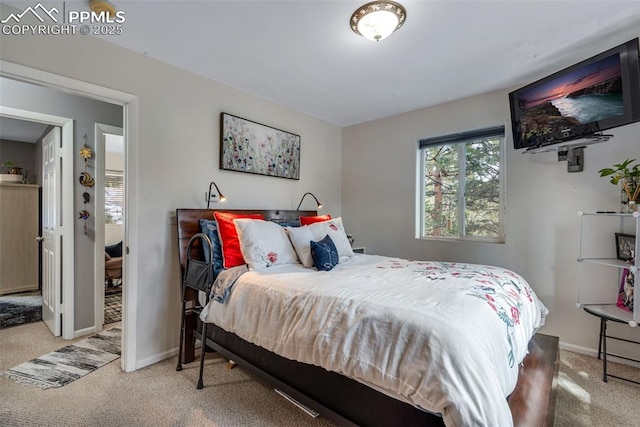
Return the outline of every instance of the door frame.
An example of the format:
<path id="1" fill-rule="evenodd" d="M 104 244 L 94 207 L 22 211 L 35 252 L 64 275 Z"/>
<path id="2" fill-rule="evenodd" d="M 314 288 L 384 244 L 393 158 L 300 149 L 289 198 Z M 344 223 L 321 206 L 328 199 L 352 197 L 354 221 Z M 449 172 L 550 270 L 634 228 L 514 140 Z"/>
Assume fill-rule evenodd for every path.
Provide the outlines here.
<path id="1" fill-rule="evenodd" d="M 138 245 L 138 234 L 137 227 L 133 226 L 137 222 L 138 214 L 138 208 L 135 202 L 138 195 L 138 174 L 136 166 L 138 162 L 138 154 L 137 149 L 138 133 L 139 101 L 137 96 L 131 94 L 21 65 L 0 59 L 0 76 L 35 84 L 59 90 L 69 93 L 118 105 L 123 106 L 123 128 L 125 148 L 125 174 L 128 178 L 125 182 L 125 204 L 127 208 L 127 216 L 125 224 L 125 257 L 127 261 L 123 266 L 123 281 L 128 284 L 123 290 L 123 315 L 122 326 L 123 332 L 121 366 L 124 371 L 129 372 L 137 369 L 136 329 L 138 300 L 137 295 L 137 281 L 130 279 L 138 277 L 138 255 L 136 249 Z M 66 320 L 73 323 L 73 317 Z M 72 275 L 70 283 L 74 283 Z M 67 209 L 73 215 L 74 211 Z M 135 248 L 131 252 L 128 248 Z"/>
<path id="2" fill-rule="evenodd" d="M 55 274 L 61 276 L 62 314 L 62 321 L 61 330 L 63 339 L 73 339 L 75 334 L 74 327 L 74 256 L 64 256 L 74 253 L 74 223 L 75 217 L 73 203 L 73 168 L 63 167 L 60 178 L 62 194 L 61 200 L 62 242 L 61 266 L 56 263 Z M 62 154 L 63 159 L 73 159 L 73 119 L 69 118 L 7 107 L 0 105 L 0 116 L 52 125 L 61 128 Z"/>
<path id="3" fill-rule="evenodd" d="M 102 330 L 104 320 L 105 290 L 105 254 L 104 250 L 105 244 L 105 212 L 104 208 L 105 196 L 105 174 L 106 168 L 105 164 L 106 148 L 104 141 L 105 134 L 116 134 L 124 137 L 124 129 L 119 127 L 99 123 L 95 123 L 95 129 L 96 153 L 95 166 L 96 170 L 95 177 L 95 194 L 94 198 L 96 207 L 94 216 L 95 224 L 95 249 L 94 258 L 95 274 L 94 278 L 95 294 L 95 307 L 94 311 L 95 315 L 95 323 L 96 331 Z M 125 269 L 126 257 L 122 257 L 123 264 L 122 268 L 124 273 Z M 126 209 L 123 213 L 124 223 L 126 229 Z M 123 189 L 126 189 L 126 174 L 123 183 Z M 124 293 L 124 278 L 121 285 Z M 124 168 L 126 171 L 126 157 Z M 126 190 L 124 195 L 126 200 Z"/>

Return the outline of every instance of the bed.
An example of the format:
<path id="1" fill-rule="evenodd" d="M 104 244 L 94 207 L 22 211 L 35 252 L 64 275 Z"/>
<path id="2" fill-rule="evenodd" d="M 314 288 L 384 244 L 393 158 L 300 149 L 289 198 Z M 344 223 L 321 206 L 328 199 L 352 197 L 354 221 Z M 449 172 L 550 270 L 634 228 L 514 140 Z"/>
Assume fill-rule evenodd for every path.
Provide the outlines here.
<path id="1" fill-rule="evenodd" d="M 512 403 L 519 400 L 526 406 L 538 405 L 539 417 L 548 422 L 553 415 L 554 382 L 557 372 L 557 339 L 540 335 L 530 339 L 543 322 L 546 310 L 520 276 L 507 270 L 486 266 L 418 261 L 363 255 L 342 259 L 332 271 L 320 272 L 295 264 L 284 264 L 241 274 L 224 304 L 212 300 L 199 316 L 209 324 L 206 342 L 208 346 L 270 381 L 279 389 L 306 406 L 341 425 L 509 425 L 516 417 Z M 530 359 L 539 358 L 545 368 L 547 392 L 541 404 L 533 403 L 530 382 L 528 390 L 518 390 L 524 381 L 518 366 L 525 356 Z M 197 220 L 212 217 L 213 211 L 178 209 L 178 231 L 182 257 L 187 239 L 198 231 Z M 290 222 L 302 215 L 315 215 L 315 211 L 233 211 L 244 213 L 262 213 L 267 221 Z M 197 335 L 196 319 L 191 319 L 190 328 Z"/>

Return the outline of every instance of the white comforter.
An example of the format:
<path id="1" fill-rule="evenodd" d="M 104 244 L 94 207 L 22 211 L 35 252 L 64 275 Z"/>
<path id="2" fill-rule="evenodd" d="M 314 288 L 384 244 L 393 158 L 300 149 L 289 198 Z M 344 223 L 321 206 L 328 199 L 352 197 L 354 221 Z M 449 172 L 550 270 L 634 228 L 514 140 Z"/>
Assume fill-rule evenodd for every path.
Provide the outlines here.
<path id="1" fill-rule="evenodd" d="M 356 255 L 327 272 L 320 272 L 297 265 L 284 265 L 247 273 L 240 276 L 226 304 L 211 301 L 200 316 L 205 321 L 214 323 L 246 340 L 290 359 L 319 366 L 357 380 L 393 397 L 429 411 L 442 414 L 447 426 L 511 426 L 513 422 L 506 398 L 515 388 L 519 364 L 526 355 L 529 340 L 544 321 L 547 310 L 521 276 L 503 268 L 466 264 L 412 261 L 371 255 Z"/>

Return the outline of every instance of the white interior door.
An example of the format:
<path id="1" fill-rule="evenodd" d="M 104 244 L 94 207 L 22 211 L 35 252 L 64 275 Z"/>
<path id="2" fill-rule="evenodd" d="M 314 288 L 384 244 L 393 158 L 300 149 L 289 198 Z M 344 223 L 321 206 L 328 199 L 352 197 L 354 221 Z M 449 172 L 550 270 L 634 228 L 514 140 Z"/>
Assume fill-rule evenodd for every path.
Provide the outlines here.
<path id="1" fill-rule="evenodd" d="M 62 295 L 60 274 L 61 268 L 60 262 L 61 252 L 59 245 L 61 239 L 60 214 L 58 210 L 61 205 L 59 198 L 61 194 L 59 181 L 61 162 L 60 152 L 61 148 L 61 136 L 59 127 L 55 127 L 43 138 L 42 149 L 43 159 L 42 164 L 43 168 L 42 201 L 42 280 L 43 302 L 42 316 L 44 321 L 55 336 L 61 336 Z"/>

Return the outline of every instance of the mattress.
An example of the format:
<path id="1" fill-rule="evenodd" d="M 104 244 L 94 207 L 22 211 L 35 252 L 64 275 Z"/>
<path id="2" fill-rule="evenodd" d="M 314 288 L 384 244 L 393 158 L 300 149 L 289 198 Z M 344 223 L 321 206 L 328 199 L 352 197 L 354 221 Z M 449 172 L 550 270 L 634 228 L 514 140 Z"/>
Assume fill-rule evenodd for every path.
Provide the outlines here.
<path id="1" fill-rule="evenodd" d="M 524 279 L 514 272 L 496 267 L 470 264 L 407 260 L 379 256 L 358 254 L 343 260 L 331 271 L 321 272 L 296 264 L 280 265 L 257 271 L 249 271 L 238 278 L 228 299 L 224 304 L 212 300 L 201 313 L 201 318 L 268 350 L 290 359 L 319 366 L 356 380 L 390 396 L 428 411 L 441 414 L 447 426 L 510 426 L 513 420 L 505 398 L 515 389 L 519 364 L 525 357 L 529 340 L 544 323 L 547 310 Z"/>

